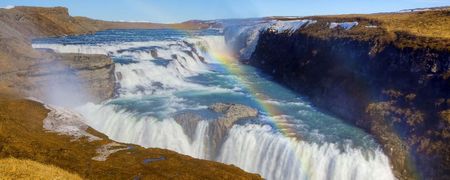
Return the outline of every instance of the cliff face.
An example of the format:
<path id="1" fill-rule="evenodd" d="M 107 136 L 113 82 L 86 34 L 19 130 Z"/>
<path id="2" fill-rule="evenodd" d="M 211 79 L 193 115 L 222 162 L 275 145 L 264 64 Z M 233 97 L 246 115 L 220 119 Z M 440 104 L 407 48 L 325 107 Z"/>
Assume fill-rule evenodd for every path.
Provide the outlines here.
<path id="1" fill-rule="evenodd" d="M 63 88 L 57 87 L 51 88 L 58 92 L 52 93 L 64 95 L 63 91 L 69 89 L 73 90 L 68 92 L 81 92 L 72 89 L 82 89 L 83 86 L 86 90 L 79 99 L 94 101 L 99 101 L 112 97 L 114 90 L 114 77 L 112 72 L 114 67 L 111 59 L 105 56 L 91 55 L 61 55 L 46 51 L 40 51 L 34 50 L 31 46 L 31 39 L 39 37 L 59 36 L 92 33 L 96 31 L 109 29 L 126 28 L 144 28 L 148 29 L 157 28 L 178 28 L 195 29 L 209 27 L 209 24 L 204 24 L 200 22 L 189 22 L 174 24 L 134 23 L 99 21 L 83 17 L 74 17 L 70 16 L 67 8 L 61 7 L 50 8 L 30 7 L 17 7 L 10 9 L 0 9 L 0 91 L 9 93 L 14 92 L 26 96 L 32 96 L 43 99 L 48 98 L 44 92 L 48 92 L 49 89 L 43 89 L 43 87 L 47 87 L 51 81 L 62 82 L 71 82 L 72 85 L 67 86 L 62 83 L 51 83 L 54 84 L 63 84 Z M 43 71 L 46 73 L 37 73 L 37 71 Z M 61 99 L 56 97 L 52 97 L 52 99 Z"/>
<path id="2" fill-rule="evenodd" d="M 263 29 L 258 38 L 256 47 L 250 59 L 245 62 L 257 67 L 270 74 L 278 81 L 308 97 L 316 106 L 368 131 L 375 136 L 382 145 L 385 152 L 389 155 L 397 177 L 401 179 L 407 179 L 419 176 L 429 179 L 450 179 L 450 151 L 449 119 L 450 99 L 450 58 L 448 46 L 449 39 L 444 38 L 424 37 L 408 32 L 392 32 L 377 16 L 374 18 L 364 17 L 310 17 L 316 21 L 294 31 L 273 28 Z M 356 26 L 347 29 L 343 27 L 332 27 L 333 22 L 359 22 Z M 413 14 L 419 17 L 435 13 Z M 436 14 L 448 14 L 447 10 Z M 240 42 L 249 42 L 245 39 Z M 419 169 L 419 174 L 414 173 Z"/>
<path id="3" fill-rule="evenodd" d="M 106 99 L 111 98 L 114 94 L 115 83 L 114 72 L 114 65 L 111 59 L 104 55 L 67 54 L 56 54 L 52 53 L 49 57 L 45 57 L 37 59 L 38 63 L 29 67 L 23 75 L 27 77 L 28 83 L 18 89 L 23 89 L 27 94 L 31 94 L 35 97 L 39 97 L 48 102 L 54 104 L 72 105 L 81 104 L 87 101 L 101 102 Z"/>
<path id="4" fill-rule="evenodd" d="M 48 51 L 38 51 L 33 49 L 30 42 L 32 38 L 41 37 L 93 32 L 100 29 L 95 26 L 84 26 L 83 22 L 79 21 L 75 18 L 70 16 L 66 8 L 41 8 L 18 7 L 11 9 L 0 9 L 0 51 L 1 69 L 0 88 L 4 91 L 15 92 L 24 96 L 31 96 L 50 101 L 49 99 L 65 101 L 64 98 L 68 101 L 67 97 L 87 101 L 100 101 L 111 97 L 114 91 L 114 77 L 112 72 L 114 68 L 112 60 L 105 56 L 92 55 L 58 54 Z M 82 88 L 86 88 L 86 92 L 82 94 L 79 93 Z"/>

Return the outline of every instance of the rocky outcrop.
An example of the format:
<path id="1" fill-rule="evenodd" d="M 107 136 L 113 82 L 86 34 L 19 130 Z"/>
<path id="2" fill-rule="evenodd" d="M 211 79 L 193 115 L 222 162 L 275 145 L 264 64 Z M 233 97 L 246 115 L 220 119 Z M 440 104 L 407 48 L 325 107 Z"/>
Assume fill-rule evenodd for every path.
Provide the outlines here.
<path id="1" fill-rule="evenodd" d="M 20 92 L 26 96 L 32 96 L 54 104 L 65 104 L 70 103 L 75 104 L 88 101 L 95 102 L 99 102 L 107 99 L 113 96 L 115 88 L 114 65 L 111 58 L 101 55 L 65 54 L 45 53 L 39 52 L 42 56 L 25 60 L 27 64 L 21 65 L 17 68 L 5 69 L 0 80 L 0 84 Z M 17 61 L 21 58 L 19 55 Z"/>
<path id="2" fill-rule="evenodd" d="M 183 113 L 175 116 L 175 121 L 182 126 L 185 133 L 192 139 L 195 135 L 199 122 L 202 120 L 208 121 L 207 131 L 209 140 L 206 142 L 209 143 L 206 147 L 209 147 L 209 159 L 214 159 L 219 153 L 219 151 L 226 138 L 228 131 L 240 120 L 248 118 L 254 118 L 258 116 L 258 111 L 250 107 L 238 104 L 231 104 L 217 103 L 212 105 L 207 108 L 218 114 L 218 118 L 213 120 L 209 120 L 203 119 L 200 115 L 193 113 Z"/>
<path id="3" fill-rule="evenodd" d="M 292 32 L 285 31 L 279 32 L 267 29 L 260 34 L 257 46 L 250 60 L 244 62 L 257 67 L 274 77 L 274 79 L 307 96 L 318 107 L 364 129 L 375 136 L 382 145 L 387 155 L 389 155 L 394 168 L 396 177 L 400 179 L 420 178 L 433 179 L 450 179 L 449 127 L 446 114 L 450 106 L 450 51 L 447 45 L 449 41 L 445 38 L 424 37 L 404 32 L 389 31 L 401 27 L 389 26 L 379 20 L 381 15 L 375 15 L 371 20 L 371 16 L 360 17 L 313 17 L 317 22 Z M 439 23 L 446 20 L 445 15 L 448 11 L 412 14 L 391 15 L 393 19 L 411 16 L 417 21 L 425 16 L 432 22 Z M 360 23 L 356 27 L 348 29 L 340 28 L 330 28 L 331 22 L 355 22 Z M 443 17 L 439 22 L 432 18 Z"/>
<path id="4" fill-rule="evenodd" d="M 226 138 L 228 132 L 237 121 L 246 118 L 253 118 L 258 115 L 258 111 L 250 107 L 238 104 L 233 104 L 215 103 L 208 108 L 215 112 L 220 113 L 220 117 L 216 120 L 210 123 L 209 130 L 210 142 L 209 140 L 210 145 L 207 147 L 213 147 L 211 153 L 214 157 L 219 154 L 219 151 Z"/>
<path id="5" fill-rule="evenodd" d="M 43 59 L 37 59 L 40 63 L 29 67 L 26 75 L 30 85 L 37 88 L 19 88 L 26 90 L 26 93 L 34 97 L 39 97 L 44 100 L 54 104 L 81 103 L 88 101 L 99 102 L 107 99 L 113 96 L 115 88 L 114 65 L 111 58 L 104 55 L 67 54 L 51 54 L 50 57 Z"/>

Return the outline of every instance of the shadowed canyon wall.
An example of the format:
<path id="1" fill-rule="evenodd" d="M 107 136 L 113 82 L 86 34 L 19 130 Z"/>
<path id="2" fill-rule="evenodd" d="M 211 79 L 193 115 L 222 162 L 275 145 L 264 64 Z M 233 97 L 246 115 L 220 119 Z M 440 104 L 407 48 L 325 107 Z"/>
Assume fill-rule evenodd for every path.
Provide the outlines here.
<path id="1" fill-rule="evenodd" d="M 397 178 L 402 179 L 418 178 L 437 179 L 450 179 L 450 138 L 450 66 L 449 39 L 425 36 L 407 32 L 390 31 L 387 23 L 379 20 L 389 15 L 364 15 L 364 17 L 343 16 L 331 17 L 310 17 L 314 20 L 298 29 L 277 30 L 275 25 L 260 29 L 256 39 L 253 30 L 241 31 L 236 40 L 236 27 L 231 27 L 227 39 L 235 45 L 244 63 L 252 65 L 273 76 L 275 80 L 308 97 L 313 104 L 323 110 L 338 116 L 350 123 L 360 127 L 374 135 L 382 145 L 385 153 L 389 155 Z M 431 21 L 448 22 L 448 10 L 442 11 L 410 14 L 418 19 L 427 18 Z M 334 22 L 357 22 L 355 27 L 332 27 Z M 409 14 L 392 14 L 389 16 L 400 19 Z M 246 48 L 255 48 L 250 57 L 242 53 L 249 52 Z M 251 47 L 252 41 L 257 43 Z"/>

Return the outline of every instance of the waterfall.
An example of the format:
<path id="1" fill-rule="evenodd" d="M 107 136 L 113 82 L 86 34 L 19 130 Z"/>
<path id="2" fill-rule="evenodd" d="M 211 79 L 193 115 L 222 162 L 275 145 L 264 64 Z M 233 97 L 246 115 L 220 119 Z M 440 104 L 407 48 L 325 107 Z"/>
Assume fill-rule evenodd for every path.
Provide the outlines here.
<path id="1" fill-rule="evenodd" d="M 231 129 L 229 136 L 222 149 L 218 161 L 230 164 L 234 164 L 250 172 L 261 173 L 266 179 L 312 179 L 316 180 L 325 179 L 331 180 L 352 179 L 393 179 L 388 159 L 380 150 L 376 150 L 367 155 L 361 150 L 348 147 L 342 152 L 337 145 L 332 143 L 318 144 L 299 141 L 284 137 L 279 134 L 272 134 L 270 126 L 250 125 L 247 126 L 236 126 Z"/>
<path id="2" fill-rule="evenodd" d="M 207 106 L 203 104 L 189 101 L 190 96 L 215 93 L 242 94 L 242 92 L 220 86 L 205 85 L 193 82 L 192 77 L 212 72 L 207 65 L 213 61 L 207 53 L 208 48 L 222 49 L 225 45 L 224 36 L 208 36 L 199 38 L 187 38 L 183 40 L 113 43 L 80 45 L 44 44 L 33 44 L 34 48 L 49 48 L 59 52 L 76 52 L 100 54 L 107 54 L 113 56 L 116 62 L 115 76 L 119 85 L 118 98 L 99 104 L 89 103 L 76 109 L 80 113 L 86 118 L 86 123 L 95 129 L 120 142 L 137 144 L 142 146 L 168 149 L 197 158 L 212 160 L 229 164 L 233 164 L 247 171 L 261 174 L 266 179 L 310 179 L 314 180 L 331 179 L 394 179 L 387 156 L 382 153 L 379 148 L 364 148 L 330 142 L 314 142 L 290 138 L 283 135 L 272 126 L 262 123 L 251 123 L 235 124 L 227 130 L 227 134 L 223 140 L 217 154 L 212 155 L 209 146 L 213 133 L 220 133 L 210 131 L 212 118 L 201 118 L 194 126 L 195 132 L 189 136 L 183 128 L 172 116 L 180 111 L 191 110 L 207 110 Z M 246 98 L 245 94 L 239 97 Z"/>
<path id="3" fill-rule="evenodd" d="M 268 179 L 337 179 L 394 179 L 391 171 L 388 158 L 378 149 L 368 151 L 347 147 L 343 150 L 339 148 L 337 144 L 329 143 L 319 144 L 296 140 L 273 132 L 272 126 L 251 124 L 245 125 L 235 125 L 229 131 L 228 136 L 216 157 L 208 158 L 208 125 L 207 121 L 200 121 L 197 126 L 192 143 L 183 131 L 182 127 L 172 119 L 159 120 L 152 118 L 139 116 L 116 108 L 110 105 L 99 105 L 89 104 L 77 110 L 88 119 L 88 123 L 94 128 L 106 134 L 112 139 L 121 142 L 137 144 L 147 147 L 151 147 L 168 149 L 197 158 L 207 159 L 235 165 L 247 171 L 261 174 Z"/>

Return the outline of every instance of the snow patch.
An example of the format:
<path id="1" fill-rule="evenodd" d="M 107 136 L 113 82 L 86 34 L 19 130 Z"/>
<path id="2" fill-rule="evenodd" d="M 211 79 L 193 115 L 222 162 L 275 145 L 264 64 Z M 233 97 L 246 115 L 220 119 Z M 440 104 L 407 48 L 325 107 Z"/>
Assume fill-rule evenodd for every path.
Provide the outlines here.
<path id="1" fill-rule="evenodd" d="M 271 31 L 280 33 L 288 31 L 290 33 L 292 33 L 296 31 L 301 28 L 310 24 L 316 23 L 318 21 L 312 20 L 291 20 L 287 21 L 277 21 L 269 28 Z"/>
<path id="2" fill-rule="evenodd" d="M 358 25 L 358 22 L 354 21 L 356 22 L 344 22 L 338 23 L 334 22 L 330 23 L 330 24 L 329 28 L 332 29 L 339 27 L 340 27 L 346 30 L 349 30 L 354 27 Z"/>
<path id="3" fill-rule="evenodd" d="M 99 161 L 106 161 L 107 159 L 110 155 L 119 151 L 130 149 L 124 145 L 114 142 L 107 144 L 102 146 L 96 150 L 96 151 L 98 155 L 92 158 L 92 160 Z"/>
<path id="4" fill-rule="evenodd" d="M 373 25 L 368 25 L 364 27 L 368 28 L 377 28 L 379 26 Z"/>
<path id="5" fill-rule="evenodd" d="M 90 142 L 102 139 L 87 132 L 87 130 L 89 127 L 85 122 L 84 118 L 79 114 L 63 108 L 58 107 L 54 107 L 46 105 L 45 107 L 50 110 L 47 117 L 44 119 L 43 126 L 44 129 L 51 132 L 55 132 L 62 135 L 72 136 L 74 138 L 73 141 L 79 140 L 80 138 L 87 137 L 88 141 Z"/>
<path id="6" fill-rule="evenodd" d="M 14 5 L 8 5 L 4 7 L 0 7 L 0 9 L 11 9 L 15 7 Z"/>

